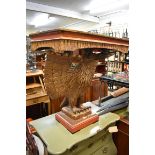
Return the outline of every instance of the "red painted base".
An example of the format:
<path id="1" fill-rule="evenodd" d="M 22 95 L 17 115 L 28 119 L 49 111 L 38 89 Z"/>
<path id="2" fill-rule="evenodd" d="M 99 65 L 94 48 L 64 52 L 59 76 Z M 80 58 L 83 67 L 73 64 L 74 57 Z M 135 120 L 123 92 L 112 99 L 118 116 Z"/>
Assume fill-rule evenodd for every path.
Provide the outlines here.
<path id="1" fill-rule="evenodd" d="M 91 124 L 99 120 L 99 116 L 95 114 L 93 115 L 89 115 L 86 117 L 81 118 L 77 120 L 72 119 L 66 115 L 62 112 L 59 112 L 55 114 L 55 117 L 57 121 L 58 121 L 67 129 L 72 133 L 74 133 Z"/>

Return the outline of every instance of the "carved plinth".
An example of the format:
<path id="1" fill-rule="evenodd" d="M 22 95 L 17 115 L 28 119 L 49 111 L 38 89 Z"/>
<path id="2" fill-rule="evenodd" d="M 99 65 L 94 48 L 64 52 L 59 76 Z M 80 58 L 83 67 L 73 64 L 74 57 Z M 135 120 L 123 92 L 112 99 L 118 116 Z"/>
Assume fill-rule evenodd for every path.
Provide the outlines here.
<path id="1" fill-rule="evenodd" d="M 82 118 L 91 114 L 91 108 L 90 107 L 86 107 L 82 109 L 79 108 L 79 112 L 74 113 L 72 109 L 69 107 L 64 107 L 62 108 L 62 112 L 63 112 L 69 117 L 75 120 Z"/>
<path id="2" fill-rule="evenodd" d="M 99 116 L 95 114 L 91 115 L 93 114 L 87 115 L 89 116 L 84 116 L 80 118 L 75 120 L 76 119 L 73 119 L 68 116 L 63 112 L 62 111 L 55 114 L 55 116 L 56 120 L 58 121 L 67 129 L 72 133 L 74 133 L 91 124 L 99 120 Z"/>

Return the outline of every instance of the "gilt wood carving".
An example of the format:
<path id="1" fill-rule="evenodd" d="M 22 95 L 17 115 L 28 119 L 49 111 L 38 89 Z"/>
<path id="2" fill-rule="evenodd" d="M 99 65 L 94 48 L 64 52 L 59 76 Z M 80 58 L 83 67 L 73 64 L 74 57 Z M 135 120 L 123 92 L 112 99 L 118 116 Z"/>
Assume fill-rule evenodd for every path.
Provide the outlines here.
<path id="1" fill-rule="evenodd" d="M 95 60 L 84 58 L 77 56 L 69 56 L 71 57 L 66 56 L 62 56 L 51 53 L 48 53 L 44 71 L 44 81 L 47 92 L 51 99 L 55 99 L 61 97 L 65 97 L 72 109 L 75 113 L 82 109 L 87 110 L 87 114 L 89 109 L 89 108 L 84 109 L 84 107 L 81 107 L 79 99 L 80 99 L 86 90 L 90 85 L 96 68 L 96 60 Z"/>
<path id="2" fill-rule="evenodd" d="M 63 53 L 63 51 L 74 51 L 78 49 L 89 48 L 104 48 L 113 50 L 117 50 L 121 52 L 126 53 L 128 52 L 129 40 L 120 38 L 110 37 L 102 35 L 89 33 L 78 31 L 69 30 L 65 29 L 55 29 L 57 30 L 52 30 L 40 32 L 38 33 L 30 34 L 31 42 L 31 50 L 34 51 L 42 47 L 48 47 L 52 48 L 57 52 Z"/>

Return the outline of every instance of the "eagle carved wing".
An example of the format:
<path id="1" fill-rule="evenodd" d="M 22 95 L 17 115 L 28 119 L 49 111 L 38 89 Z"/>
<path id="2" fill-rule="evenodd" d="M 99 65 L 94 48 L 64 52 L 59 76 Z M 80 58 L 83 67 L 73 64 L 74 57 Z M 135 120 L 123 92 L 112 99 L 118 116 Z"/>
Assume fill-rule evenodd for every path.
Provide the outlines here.
<path id="1" fill-rule="evenodd" d="M 47 59 L 45 64 L 44 73 L 44 81 L 47 92 L 51 99 L 53 99 L 61 97 L 67 97 L 71 106 L 71 107 L 76 106 L 76 102 L 78 97 L 81 96 L 90 85 L 96 68 L 96 61 L 87 59 L 77 58 L 57 55 L 49 53 L 47 55 Z"/>

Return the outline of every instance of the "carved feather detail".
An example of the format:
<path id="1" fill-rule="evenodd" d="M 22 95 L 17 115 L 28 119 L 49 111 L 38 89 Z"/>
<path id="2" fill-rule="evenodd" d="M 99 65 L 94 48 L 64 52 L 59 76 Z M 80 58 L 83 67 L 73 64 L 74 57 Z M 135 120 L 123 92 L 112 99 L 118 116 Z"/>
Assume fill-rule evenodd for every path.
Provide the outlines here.
<path id="1" fill-rule="evenodd" d="M 57 55 L 49 53 L 48 52 L 44 72 L 44 79 L 45 87 L 49 96 L 53 99 L 61 97 L 67 97 L 71 106 L 71 107 L 76 106 L 76 102 L 78 97 L 84 94 L 85 90 L 90 86 L 91 82 L 92 79 L 95 72 L 96 66 L 96 61 L 77 57 L 70 57 Z"/>

